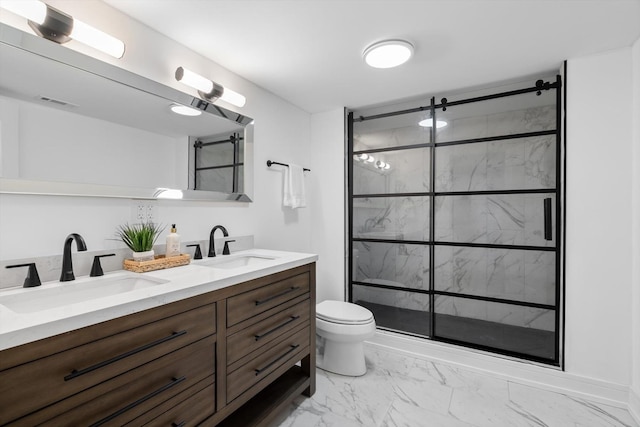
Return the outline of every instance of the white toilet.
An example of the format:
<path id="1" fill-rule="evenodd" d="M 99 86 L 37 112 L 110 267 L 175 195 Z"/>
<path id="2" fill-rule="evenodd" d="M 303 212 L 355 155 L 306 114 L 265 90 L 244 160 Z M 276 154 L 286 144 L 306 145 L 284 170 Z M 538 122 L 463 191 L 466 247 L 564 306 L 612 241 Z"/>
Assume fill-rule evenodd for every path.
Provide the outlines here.
<path id="1" fill-rule="evenodd" d="M 317 366 L 324 370 L 347 376 L 360 376 L 366 374 L 366 367 L 364 353 L 363 342 L 374 335 L 376 328 L 374 316 L 368 309 L 353 303 L 327 300 L 316 305 L 316 332 L 321 341 L 318 346 L 320 353 L 317 358 Z"/>

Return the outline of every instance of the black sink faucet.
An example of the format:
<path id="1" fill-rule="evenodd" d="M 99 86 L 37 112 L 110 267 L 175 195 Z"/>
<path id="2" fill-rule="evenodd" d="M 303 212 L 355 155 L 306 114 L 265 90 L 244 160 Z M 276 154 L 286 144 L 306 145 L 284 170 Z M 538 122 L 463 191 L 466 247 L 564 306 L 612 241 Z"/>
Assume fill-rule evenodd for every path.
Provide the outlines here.
<path id="1" fill-rule="evenodd" d="M 71 244 L 73 240 L 75 240 L 78 251 L 86 251 L 87 249 L 85 242 L 81 235 L 73 233 L 69 234 L 65 240 L 63 254 L 62 270 L 60 280 L 62 282 L 75 280 L 73 269 L 71 251 Z"/>
<path id="2" fill-rule="evenodd" d="M 210 235 L 209 248 L 208 257 L 215 257 L 216 255 L 214 243 L 214 236 L 215 232 L 219 229 L 222 230 L 223 234 L 224 237 L 228 237 L 228 233 L 226 229 L 226 228 L 221 225 L 217 225 L 211 230 Z"/>

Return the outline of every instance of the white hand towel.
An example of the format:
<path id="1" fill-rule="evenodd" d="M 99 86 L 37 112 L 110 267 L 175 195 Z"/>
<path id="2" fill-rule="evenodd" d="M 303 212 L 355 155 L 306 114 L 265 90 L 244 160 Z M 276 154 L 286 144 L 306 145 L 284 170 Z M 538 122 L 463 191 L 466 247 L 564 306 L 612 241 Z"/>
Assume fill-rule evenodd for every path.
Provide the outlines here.
<path id="1" fill-rule="evenodd" d="M 306 197 L 305 192 L 303 167 L 293 164 L 289 164 L 289 168 L 285 168 L 284 189 L 284 193 L 283 202 L 284 206 L 294 209 L 304 207 L 306 207 Z"/>

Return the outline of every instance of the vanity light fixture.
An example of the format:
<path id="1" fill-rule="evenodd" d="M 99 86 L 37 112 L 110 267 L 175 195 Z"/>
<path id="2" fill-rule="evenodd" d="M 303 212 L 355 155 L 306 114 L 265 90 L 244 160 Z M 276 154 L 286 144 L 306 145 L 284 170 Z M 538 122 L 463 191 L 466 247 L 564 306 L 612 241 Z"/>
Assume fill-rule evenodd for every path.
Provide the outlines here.
<path id="1" fill-rule="evenodd" d="M 418 125 L 422 127 L 431 127 L 433 126 L 433 122 L 432 118 L 428 118 L 419 122 Z M 443 127 L 447 126 L 448 122 L 441 120 L 436 120 L 436 129 L 439 129 Z"/>
<path id="2" fill-rule="evenodd" d="M 0 7 L 7 10 L 28 20 L 29 25 L 37 35 L 60 44 L 66 43 L 70 40 L 75 40 L 116 58 L 123 58 L 125 47 L 124 42 L 87 24 L 73 17 L 38 0 L 0 0 Z"/>
<path id="3" fill-rule="evenodd" d="M 413 55 L 414 49 L 412 44 L 404 40 L 385 40 L 383 41 L 377 42 L 369 46 L 364 50 L 363 55 L 365 62 L 370 66 L 376 68 L 391 68 L 396 67 L 408 61 Z"/>
<path id="4" fill-rule="evenodd" d="M 361 153 L 363 154 L 354 155 L 354 159 L 358 161 L 369 162 L 373 162 L 374 160 L 373 156 L 369 155 L 365 153 Z"/>
<path id="5" fill-rule="evenodd" d="M 170 108 L 174 113 L 185 116 L 198 116 L 202 114 L 202 111 L 197 109 L 192 108 L 181 104 L 173 103 Z"/>
<path id="6" fill-rule="evenodd" d="M 220 99 L 238 107 L 243 107 L 246 102 L 246 98 L 242 95 L 228 88 L 226 88 L 202 76 L 183 67 L 179 67 L 176 69 L 175 76 L 176 80 L 197 90 L 200 97 L 210 101 L 214 101 Z"/>
<path id="7" fill-rule="evenodd" d="M 380 160 L 375 163 L 375 167 L 382 170 L 386 170 L 390 169 L 390 164 Z"/>

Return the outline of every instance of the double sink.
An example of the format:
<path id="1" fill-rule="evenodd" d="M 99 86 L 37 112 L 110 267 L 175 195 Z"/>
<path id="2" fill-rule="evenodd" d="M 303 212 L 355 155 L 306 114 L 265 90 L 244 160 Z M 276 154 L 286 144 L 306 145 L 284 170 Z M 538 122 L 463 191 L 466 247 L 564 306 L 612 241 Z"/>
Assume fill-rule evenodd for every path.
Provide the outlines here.
<path id="1" fill-rule="evenodd" d="M 23 288 L 0 292 L 0 305 L 17 314 L 35 313 L 42 311 L 90 301 L 102 298 L 109 297 L 169 283 L 169 280 L 152 277 L 134 273 L 125 272 L 101 277 L 81 278 L 73 282 L 61 282 L 45 283 L 44 286 L 33 288 Z M 193 265 L 222 270 L 231 270 L 263 264 L 278 258 L 252 254 L 237 254 L 198 261 L 194 261 Z"/>

